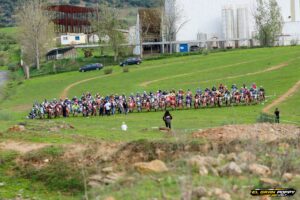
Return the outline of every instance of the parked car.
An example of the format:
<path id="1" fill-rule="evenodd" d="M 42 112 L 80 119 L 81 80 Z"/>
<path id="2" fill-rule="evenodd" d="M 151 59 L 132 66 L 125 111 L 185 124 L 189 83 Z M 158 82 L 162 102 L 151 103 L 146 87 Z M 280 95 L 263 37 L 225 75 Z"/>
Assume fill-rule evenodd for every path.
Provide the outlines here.
<path id="1" fill-rule="evenodd" d="M 94 70 L 99 70 L 103 68 L 103 64 L 99 63 L 94 63 L 96 64 L 89 64 L 84 66 L 79 69 L 80 72 L 84 72 Z"/>
<path id="2" fill-rule="evenodd" d="M 138 65 L 142 63 L 142 60 L 139 58 L 129 58 L 120 63 L 120 66 L 125 67 L 123 66 L 130 65 L 134 65 L 134 64 Z"/>
<path id="3" fill-rule="evenodd" d="M 200 47 L 196 45 L 192 46 L 191 45 L 190 50 L 191 52 L 195 52 L 200 51 Z"/>

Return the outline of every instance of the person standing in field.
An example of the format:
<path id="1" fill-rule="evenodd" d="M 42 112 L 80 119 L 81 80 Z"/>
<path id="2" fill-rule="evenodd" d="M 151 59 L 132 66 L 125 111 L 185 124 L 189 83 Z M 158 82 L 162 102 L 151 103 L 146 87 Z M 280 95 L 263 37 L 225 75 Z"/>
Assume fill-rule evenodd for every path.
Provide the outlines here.
<path id="1" fill-rule="evenodd" d="M 109 101 L 109 100 L 105 103 L 104 108 L 105 106 L 106 115 L 109 116 L 110 116 L 111 104 Z"/>
<path id="2" fill-rule="evenodd" d="M 171 127 L 172 115 L 168 112 L 170 111 L 166 111 L 163 117 L 163 119 L 165 123 L 166 127 L 171 129 Z"/>
<path id="3" fill-rule="evenodd" d="M 275 115 L 275 123 L 279 123 L 280 117 L 280 112 L 278 108 L 276 108 L 274 113 Z"/>

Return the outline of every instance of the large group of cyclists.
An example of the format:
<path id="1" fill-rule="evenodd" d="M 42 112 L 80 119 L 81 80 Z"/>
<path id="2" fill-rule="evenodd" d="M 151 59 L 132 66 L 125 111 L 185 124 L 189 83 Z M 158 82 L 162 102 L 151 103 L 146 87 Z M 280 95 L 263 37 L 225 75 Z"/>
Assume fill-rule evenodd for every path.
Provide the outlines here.
<path id="1" fill-rule="evenodd" d="M 29 113 L 28 118 L 33 119 L 37 118 L 41 119 L 46 118 L 53 118 L 75 116 L 81 115 L 85 117 L 92 116 L 108 116 L 118 114 L 126 114 L 136 112 L 143 112 L 171 110 L 186 109 L 196 109 L 212 107 L 232 106 L 241 105 L 250 105 L 260 103 L 265 100 L 265 91 L 262 86 L 258 87 L 254 82 L 249 88 L 244 83 L 242 87 L 237 87 L 236 83 L 229 88 L 221 84 L 217 87 L 207 88 L 202 91 L 199 87 L 194 93 L 190 90 L 184 91 L 181 89 L 177 91 L 174 90 L 166 91 L 159 90 L 155 92 L 131 93 L 127 98 L 125 94 L 119 95 L 101 95 L 98 93 L 94 96 L 88 92 L 87 93 L 83 93 L 81 97 L 74 97 L 71 99 L 67 98 L 58 100 L 56 99 L 49 101 L 45 99 L 42 103 L 35 102 L 30 113 Z"/>

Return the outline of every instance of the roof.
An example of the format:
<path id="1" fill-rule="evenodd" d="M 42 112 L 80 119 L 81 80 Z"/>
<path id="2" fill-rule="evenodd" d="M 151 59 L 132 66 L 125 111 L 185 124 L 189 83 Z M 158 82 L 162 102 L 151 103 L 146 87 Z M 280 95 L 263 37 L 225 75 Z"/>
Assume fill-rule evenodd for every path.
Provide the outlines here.
<path id="1" fill-rule="evenodd" d="M 62 54 L 75 48 L 72 46 L 68 46 L 70 47 L 56 48 L 51 50 L 45 55 L 47 56 L 51 56 L 59 54 Z"/>
<path id="2" fill-rule="evenodd" d="M 93 8 L 88 7 L 84 7 L 69 5 L 51 5 L 53 6 L 49 6 L 48 5 L 47 10 L 52 11 L 54 11 L 66 13 L 86 13 L 93 12 L 97 11 Z"/>

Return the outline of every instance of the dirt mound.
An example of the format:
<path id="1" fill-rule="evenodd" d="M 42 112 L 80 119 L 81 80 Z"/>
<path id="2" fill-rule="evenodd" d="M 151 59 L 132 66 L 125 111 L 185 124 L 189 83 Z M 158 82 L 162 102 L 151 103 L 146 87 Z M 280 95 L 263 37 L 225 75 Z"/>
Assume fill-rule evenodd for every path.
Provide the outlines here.
<path id="1" fill-rule="evenodd" d="M 280 124 L 273 124 L 261 123 L 263 124 L 241 125 L 228 125 L 221 127 L 209 129 L 198 132 L 193 133 L 193 138 L 203 138 L 217 142 L 229 142 L 235 140 L 258 140 L 263 141 L 270 142 L 282 139 L 295 139 L 300 137 L 300 127 L 292 125 Z"/>

